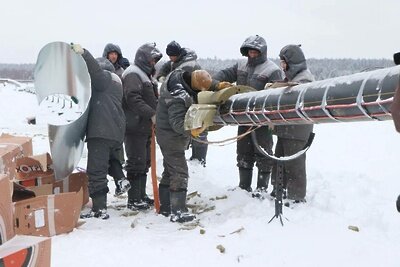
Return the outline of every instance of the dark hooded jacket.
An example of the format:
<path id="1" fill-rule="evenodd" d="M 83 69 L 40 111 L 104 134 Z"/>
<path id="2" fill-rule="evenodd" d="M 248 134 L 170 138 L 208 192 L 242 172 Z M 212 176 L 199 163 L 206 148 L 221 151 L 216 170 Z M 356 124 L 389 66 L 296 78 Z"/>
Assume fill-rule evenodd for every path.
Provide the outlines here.
<path id="1" fill-rule="evenodd" d="M 124 138 L 126 121 L 125 123 L 125 115 L 122 108 L 122 101 L 123 93 L 121 81 L 117 75 L 109 71 L 102 69 L 99 64 L 87 50 L 84 50 L 83 57 L 87 65 L 91 80 L 92 95 L 89 104 L 88 125 L 87 123 L 86 139 L 95 138 L 102 138 L 116 141 L 122 143 Z M 101 64 L 110 64 L 104 67 L 113 69 L 111 62 L 107 61 L 101 62 Z"/>
<path id="2" fill-rule="evenodd" d="M 184 75 L 190 75 L 190 73 L 179 69 L 170 73 L 166 80 L 161 86 L 159 102 L 157 108 L 156 125 L 157 140 L 161 147 L 178 150 L 185 150 L 190 140 L 190 132 L 184 130 L 184 120 L 186 113 L 190 106 L 194 103 L 197 93 L 189 86 L 188 81 L 184 79 Z"/>
<path id="3" fill-rule="evenodd" d="M 176 62 L 168 61 L 162 65 L 157 75 L 157 80 L 161 77 L 165 77 L 171 72 L 176 69 L 183 69 L 184 71 L 188 71 L 190 72 L 196 70 L 200 70 L 201 68 L 197 61 L 197 55 L 194 51 L 187 48 L 181 48 L 181 53 L 178 58 Z"/>
<path id="4" fill-rule="evenodd" d="M 213 76 L 213 84 L 212 86 L 214 90 L 217 83 L 221 81 L 235 82 L 239 85 L 245 85 L 250 86 L 258 90 L 263 90 L 266 83 L 284 79 L 281 71 L 277 65 L 267 59 L 267 44 L 263 37 L 256 35 L 247 38 L 241 46 L 240 51 L 243 56 L 248 56 L 248 50 L 251 49 L 259 51 L 261 53 L 258 57 L 240 61 L 233 66 L 220 71 Z"/>
<path id="5" fill-rule="evenodd" d="M 280 55 L 280 59 L 285 61 L 288 66 L 287 70 L 285 71 L 286 81 L 296 82 L 301 83 L 305 83 L 314 81 L 314 78 L 310 71 L 307 68 L 306 60 L 304 55 L 301 49 L 298 45 L 288 45 L 281 49 Z M 275 132 L 278 137 L 306 141 L 313 130 L 313 124 L 309 124 L 307 125 L 291 125 L 285 126 L 283 125 L 275 127 Z"/>
<path id="6" fill-rule="evenodd" d="M 121 79 L 123 71 L 128 67 L 129 67 L 129 60 L 123 57 L 122 54 L 121 50 L 119 46 L 111 43 L 108 43 L 105 47 L 103 53 L 103 57 L 106 58 L 107 58 L 109 53 L 111 52 L 115 52 L 118 54 L 118 58 L 116 62 L 113 65 L 115 69 L 115 72 Z"/>
<path id="7" fill-rule="evenodd" d="M 400 86 L 396 89 L 396 91 L 394 97 L 393 102 L 390 109 L 392 115 L 396 130 L 400 133 Z M 400 80 L 399 79 L 399 83 L 400 85 Z"/>
<path id="8" fill-rule="evenodd" d="M 150 63 L 152 59 L 159 60 L 162 56 L 161 52 L 156 48 L 154 43 L 146 43 L 137 50 L 135 57 L 134 65 L 129 66 L 123 73 L 122 77 L 124 92 L 123 106 L 127 120 L 127 133 L 138 133 L 151 134 L 151 118 L 156 112 L 158 89 L 156 81 L 151 78 L 155 71 L 154 67 Z"/>
<path id="9" fill-rule="evenodd" d="M 390 111 L 392 115 L 396 130 L 396 131 L 400 133 L 400 86 L 398 86 L 398 88 L 396 89 L 394 97 L 393 102 L 390 108 Z M 400 65 L 400 52 L 398 52 L 393 55 L 393 57 L 395 65 Z M 398 209 L 400 213 L 400 205 L 398 204 Z M 400 196 L 398 199 L 398 203 L 399 203 L 400 203 Z M 399 79 L 399 85 L 400 85 L 400 77 Z"/>

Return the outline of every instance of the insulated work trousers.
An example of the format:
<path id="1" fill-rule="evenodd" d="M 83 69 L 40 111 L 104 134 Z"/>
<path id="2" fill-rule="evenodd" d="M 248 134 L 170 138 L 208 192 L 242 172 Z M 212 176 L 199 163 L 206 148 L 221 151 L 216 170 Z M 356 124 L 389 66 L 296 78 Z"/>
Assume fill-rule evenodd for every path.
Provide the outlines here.
<path id="1" fill-rule="evenodd" d="M 304 154 L 299 157 L 293 160 L 288 161 L 283 163 L 283 187 L 287 189 L 287 195 L 288 199 L 295 200 L 303 200 L 306 195 L 306 188 L 307 184 L 306 175 L 306 155 Z M 278 139 L 275 150 L 275 155 L 279 157 L 284 156 L 289 156 L 294 154 L 303 149 L 307 141 L 289 139 L 278 137 Z M 277 171 L 274 165 L 272 176 L 272 185 L 274 185 Z"/>
<path id="2" fill-rule="evenodd" d="M 208 149 L 208 144 L 204 143 L 197 142 L 196 140 L 192 139 L 191 142 L 192 150 L 192 154 L 191 159 L 196 159 L 202 162 L 206 162 L 207 151 Z M 206 130 L 205 132 L 203 132 L 199 135 L 198 139 L 202 141 L 207 141 L 207 137 L 208 133 Z"/>
<path id="3" fill-rule="evenodd" d="M 124 177 L 121 164 L 119 158 L 121 143 L 114 140 L 105 139 L 101 138 L 91 138 L 87 140 L 88 157 L 87 164 L 87 172 L 89 179 L 89 193 L 92 198 L 98 194 L 103 194 L 109 191 L 107 184 L 108 182 L 107 178 L 107 174 L 117 179 Z"/>
<path id="4" fill-rule="evenodd" d="M 260 172 L 271 172 L 273 164 L 273 161 L 263 155 L 259 153 L 252 140 L 251 133 L 242 138 L 237 141 L 237 164 L 238 168 L 253 169 L 255 161 Z M 272 134 L 267 125 L 256 130 L 255 129 L 258 144 L 266 151 L 272 155 L 272 149 L 273 143 Z M 245 133 L 249 128 L 248 126 L 238 126 L 238 135 Z"/>
<path id="5" fill-rule="evenodd" d="M 170 186 L 169 187 L 171 191 L 180 191 L 187 190 L 189 174 L 188 173 L 188 168 L 185 156 L 185 150 L 178 150 L 166 149 L 161 146 L 161 151 L 163 155 L 163 163 L 164 169 L 160 183 L 160 185 Z"/>
<path id="6" fill-rule="evenodd" d="M 124 142 L 125 142 L 125 151 L 127 156 L 126 165 L 127 176 L 133 176 L 137 174 L 146 174 L 150 168 L 151 162 L 150 149 L 151 139 L 151 135 L 143 134 L 126 134 Z"/>

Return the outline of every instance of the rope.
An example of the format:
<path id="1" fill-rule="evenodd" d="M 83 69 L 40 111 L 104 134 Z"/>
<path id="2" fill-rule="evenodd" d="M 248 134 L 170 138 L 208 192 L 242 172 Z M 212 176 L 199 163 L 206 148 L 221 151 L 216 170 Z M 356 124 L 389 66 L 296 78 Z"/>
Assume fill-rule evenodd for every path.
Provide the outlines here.
<path id="1" fill-rule="evenodd" d="M 222 146 L 230 145 L 230 144 L 234 143 L 243 138 L 247 135 L 251 133 L 262 126 L 253 127 L 251 126 L 245 133 L 232 137 L 223 140 L 217 141 L 206 141 L 196 138 L 192 137 L 192 140 L 194 140 L 199 143 L 211 145 Z"/>

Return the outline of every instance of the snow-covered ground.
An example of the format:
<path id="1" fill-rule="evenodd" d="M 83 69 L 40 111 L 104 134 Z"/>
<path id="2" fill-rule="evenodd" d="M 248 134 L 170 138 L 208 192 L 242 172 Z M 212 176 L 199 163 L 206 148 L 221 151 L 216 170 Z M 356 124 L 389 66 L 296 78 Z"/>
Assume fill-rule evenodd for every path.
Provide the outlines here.
<path id="1" fill-rule="evenodd" d="M 182 225 L 174 223 L 152 211 L 133 216 L 123 217 L 124 211 L 111 208 L 116 205 L 125 203 L 126 199 L 118 199 L 109 194 L 109 212 L 111 216 L 110 220 L 89 219 L 79 228 L 68 234 L 52 237 L 52 265 L 57 267 L 70 266 L 298 266 L 394 266 L 400 266 L 400 215 L 395 208 L 395 201 L 400 191 L 400 167 L 398 161 L 400 150 L 400 135 L 395 132 L 392 121 L 382 122 L 366 122 L 317 125 L 315 129 L 316 137 L 307 155 L 308 180 L 307 203 L 291 208 L 283 207 L 284 227 L 276 219 L 268 223 L 274 213 L 274 203 L 271 199 L 261 201 L 240 190 L 233 190 L 238 183 L 238 176 L 235 159 L 236 144 L 225 146 L 210 146 L 206 169 L 197 163 L 189 162 L 190 173 L 189 192 L 197 191 L 198 195 L 192 198 L 189 203 L 216 208 L 198 215 L 200 225 L 191 230 L 182 229 Z M 43 124 L 31 125 L 26 124 L 26 117 L 34 115 L 38 108 L 35 95 L 18 91 L 9 86 L 0 88 L 0 132 L 33 137 L 34 154 L 49 152 L 47 126 Z M 221 140 L 235 135 L 237 127 L 227 127 L 209 134 L 209 140 Z M 162 171 L 162 154 L 157 150 L 157 160 L 158 176 Z M 349 230 L 348 226 L 358 226 L 359 232 Z M 218 244 L 226 248 L 223 254 L 217 248 Z M 80 164 L 85 167 L 85 153 Z M 110 181 L 111 192 L 114 192 L 114 183 Z M 152 192 L 149 180 L 147 193 Z"/>

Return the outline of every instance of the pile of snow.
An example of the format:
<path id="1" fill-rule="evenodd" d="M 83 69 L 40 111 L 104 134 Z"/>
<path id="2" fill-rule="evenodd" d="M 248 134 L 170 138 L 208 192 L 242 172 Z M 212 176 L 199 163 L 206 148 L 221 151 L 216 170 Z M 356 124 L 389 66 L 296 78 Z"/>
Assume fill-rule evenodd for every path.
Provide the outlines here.
<path id="1" fill-rule="evenodd" d="M 268 266 L 400 266 L 399 252 L 400 248 L 400 215 L 395 208 L 395 200 L 400 192 L 399 165 L 400 135 L 395 132 L 392 121 L 382 122 L 346 123 L 318 125 L 314 129 L 316 136 L 313 144 L 307 155 L 308 186 L 307 203 L 283 210 L 284 226 L 276 219 L 268 223 L 275 213 L 273 200 L 261 200 L 252 198 L 249 193 L 234 188 L 238 183 L 238 173 L 236 165 L 236 144 L 225 146 L 210 146 L 207 161 L 207 167 L 203 168 L 198 162 L 188 162 L 190 171 L 189 193 L 195 192 L 189 203 L 206 210 L 197 216 L 200 220 L 198 226 L 184 226 L 171 222 L 166 218 L 151 211 L 132 216 L 124 217 L 126 210 L 113 209 L 125 203 L 127 198 L 116 198 L 109 194 L 109 220 L 87 219 L 86 223 L 71 233 L 52 237 L 52 266 Z M 0 91 L 0 132 L 32 136 L 35 154 L 49 151 L 46 124 L 28 125 L 25 119 L 37 112 L 37 101 L 34 95 L 4 88 Z M 226 127 L 209 135 L 209 140 L 221 140 L 236 135 L 236 127 Z M 157 172 L 160 177 L 162 170 L 162 154 L 157 150 Z M 86 157 L 84 153 L 80 166 L 85 167 Z M 350 230 L 348 226 L 357 226 L 360 232 Z M 110 179 L 109 188 L 114 193 L 114 184 Z M 152 193 L 149 180 L 147 192 Z M 254 172 L 253 188 L 255 184 L 256 171 Z"/>

